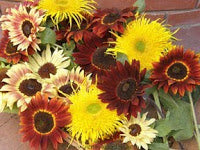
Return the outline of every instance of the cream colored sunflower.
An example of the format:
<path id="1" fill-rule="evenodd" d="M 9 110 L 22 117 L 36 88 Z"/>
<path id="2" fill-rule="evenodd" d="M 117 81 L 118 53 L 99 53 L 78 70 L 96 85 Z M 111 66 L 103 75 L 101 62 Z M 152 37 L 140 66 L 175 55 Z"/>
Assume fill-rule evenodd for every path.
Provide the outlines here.
<path id="1" fill-rule="evenodd" d="M 43 90 L 45 90 L 45 88 L 44 84 L 40 83 L 31 72 L 24 64 L 16 64 L 18 65 L 13 65 L 7 72 L 7 74 L 8 78 L 3 79 L 3 82 L 7 83 L 0 89 L 0 91 L 4 92 L 8 92 L 9 97 L 7 100 L 7 105 L 11 110 L 13 107 L 13 105 L 16 101 L 17 103 L 17 107 L 21 107 L 21 111 L 23 111 L 26 109 L 27 105 L 31 100 L 33 96 L 35 96 L 36 93 L 39 92 L 43 93 Z"/>
<path id="2" fill-rule="evenodd" d="M 2 23 L 1 25 L 3 30 L 8 30 L 9 37 L 14 46 L 17 46 L 17 50 L 23 51 L 29 49 L 27 48 L 31 48 L 35 50 L 40 50 L 39 46 L 37 45 L 41 42 L 40 41 L 36 36 L 36 32 L 37 33 L 44 30 L 44 27 L 40 27 L 40 25 L 43 19 L 43 15 L 40 14 L 42 13 L 35 8 L 30 8 L 30 11 L 24 6 L 21 4 L 17 7 L 13 8 L 8 8 L 7 13 L 8 11 L 8 14 L 1 17 L 0 20 Z"/>
<path id="3" fill-rule="evenodd" d="M 79 86 L 82 84 L 86 85 L 88 88 L 91 84 L 92 80 L 90 79 L 90 75 L 86 76 L 85 77 L 84 70 L 81 70 L 80 66 L 75 69 L 74 67 L 71 71 L 66 70 L 62 70 L 57 73 L 57 75 L 51 75 L 50 82 L 51 80 L 51 85 L 55 90 L 56 88 L 56 92 L 52 92 L 50 91 L 48 92 L 54 94 L 54 96 L 65 97 L 70 95 L 75 91 L 76 93 L 79 89 Z M 52 89 L 51 87 L 50 89 Z"/>
<path id="4" fill-rule="evenodd" d="M 145 149 L 146 150 L 148 150 L 148 145 L 146 144 L 151 144 L 151 143 L 156 136 L 156 135 L 158 132 L 150 127 L 148 126 L 150 125 L 156 120 L 154 119 L 146 120 L 147 113 L 146 113 L 141 117 L 139 112 L 137 118 L 131 117 L 129 121 L 127 120 L 123 121 L 123 126 L 119 128 L 120 130 L 123 134 L 119 134 L 123 137 L 124 137 L 123 143 L 131 142 L 133 146 L 134 145 L 135 145 L 140 149 L 141 147 Z"/>
<path id="5" fill-rule="evenodd" d="M 95 8 L 94 4 L 97 3 L 93 0 L 40 0 L 38 8 L 45 11 L 46 16 L 45 18 L 46 20 L 49 15 L 53 22 L 53 23 L 57 25 L 57 24 L 65 19 L 66 19 L 70 22 L 69 23 L 71 27 L 74 20 L 76 24 L 80 27 L 81 22 L 84 18 L 84 14 L 91 14 L 91 11 L 95 9 Z"/>
<path id="6" fill-rule="evenodd" d="M 173 36 L 176 32 L 172 33 L 167 27 L 167 26 L 160 23 L 156 20 L 157 21 L 150 21 L 150 19 L 145 18 L 144 14 L 143 16 L 139 16 L 133 21 L 128 24 L 124 32 L 121 36 L 115 34 L 116 38 L 116 40 L 117 41 L 111 42 L 117 45 L 116 46 L 107 50 L 107 53 L 110 54 L 117 56 L 117 52 L 123 53 L 127 55 L 129 61 L 132 62 L 133 59 L 139 60 L 142 68 L 152 69 L 152 63 L 158 61 L 163 52 L 172 48 L 172 41 L 176 38 Z"/>
<path id="7" fill-rule="evenodd" d="M 53 51 L 52 53 L 49 45 L 47 45 L 46 50 L 43 51 L 41 56 L 37 53 L 29 57 L 29 62 L 27 63 L 26 64 L 31 71 L 39 78 L 37 79 L 41 79 L 41 81 L 44 81 L 44 79 L 49 79 L 51 74 L 54 75 L 55 75 L 60 71 L 61 71 L 65 68 L 66 68 L 70 65 L 70 61 L 69 58 L 64 56 L 63 51 L 64 50 L 58 50 L 58 48 L 54 49 L 54 53 Z"/>

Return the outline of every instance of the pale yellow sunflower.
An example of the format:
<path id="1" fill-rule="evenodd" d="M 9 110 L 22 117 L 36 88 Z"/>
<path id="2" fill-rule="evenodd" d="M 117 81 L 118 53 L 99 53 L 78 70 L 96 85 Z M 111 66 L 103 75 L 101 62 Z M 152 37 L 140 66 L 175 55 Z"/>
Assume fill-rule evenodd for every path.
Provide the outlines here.
<path id="1" fill-rule="evenodd" d="M 84 14 L 91 14 L 91 11 L 95 9 L 95 8 L 94 4 L 97 3 L 93 0 L 40 0 L 38 8 L 45 11 L 46 16 L 45 18 L 46 20 L 49 15 L 53 22 L 53 23 L 57 25 L 57 24 L 65 19 L 67 19 L 69 22 L 70 26 L 72 26 L 72 22 L 75 21 L 79 28 L 81 23 L 81 22 L 84 18 Z"/>
<path id="2" fill-rule="evenodd" d="M 43 81 L 47 81 L 44 79 L 49 79 L 51 74 L 54 75 L 56 75 L 58 71 L 60 71 L 66 68 L 70 65 L 70 61 L 69 58 L 64 56 L 63 51 L 64 50 L 58 50 L 58 48 L 52 50 L 54 51 L 52 53 L 50 47 L 48 44 L 45 50 L 44 49 L 41 56 L 37 53 L 29 57 L 29 62 L 27 63 L 26 64 L 31 71 L 37 76 L 39 80 Z"/>
<path id="3" fill-rule="evenodd" d="M 137 16 L 135 20 L 129 23 L 123 34 L 120 36 L 116 35 L 118 34 L 114 34 L 116 37 L 116 41 L 111 43 L 117 44 L 116 45 L 116 46 L 107 50 L 107 53 L 117 55 L 118 52 L 126 54 L 130 62 L 134 59 L 139 60 L 142 68 L 152 69 L 152 62 L 160 61 L 159 60 L 159 59 L 163 52 L 167 50 L 172 48 L 172 41 L 176 39 L 173 36 L 175 32 L 173 33 L 168 29 L 166 25 L 162 25 L 164 24 L 158 22 L 158 20 L 154 21 L 150 21 L 150 19 L 145 18 L 144 14 L 143 16 Z"/>
<path id="4" fill-rule="evenodd" d="M 133 144 L 131 145 L 136 145 L 139 149 L 143 148 L 146 150 L 148 150 L 148 144 L 152 144 L 151 143 L 156 136 L 156 135 L 158 132 L 154 129 L 148 126 L 155 122 L 155 119 L 146 120 L 147 113 L 146 113 L 141 117 L 139 112 L 137 118 L 131 117 L 129 121 L 127 120 L 123 120 L 123 126 L 119 128 L 122 133 L 121 136 L 124 137 L 123 142 L 124 143 L 130 142 Z"/>
<path id="5" fill-rule="evenodd" d="M 72 103 L 70 106 L 69 112 L 70 112 L 72 117 L 72 121 L 70 125 L 68 126 L 68 130 L 72 136 L 73 137 L 77 140 L 81 142 L 84 146 L 93 144 L 99 140 L 103 140 L 108 137 L 113 135 L 118 129 L 122 125 L 121 120 L 124 119 L 124 115 L 118 116 L 116 110 L 112 111 L 106 108 L 107 104 L 101 102 L 101 101 L 98 97 L 98 96 L 101 92 L 96 86 L 92 85 L 91 85 L 89 89 L 89 91 L 85 86 L 81 86 L 79 91 L 76 93 L 70 95 L 69 98 Z"/>
<path id="6" fill-rule="evenodd" d="M 1 92 L 0 93 L 0 113 L 3 112 L 4 108 L 5 109 L 7 105 L 7 99 L 9 99 L 9 95 L 7 93 Z"/>

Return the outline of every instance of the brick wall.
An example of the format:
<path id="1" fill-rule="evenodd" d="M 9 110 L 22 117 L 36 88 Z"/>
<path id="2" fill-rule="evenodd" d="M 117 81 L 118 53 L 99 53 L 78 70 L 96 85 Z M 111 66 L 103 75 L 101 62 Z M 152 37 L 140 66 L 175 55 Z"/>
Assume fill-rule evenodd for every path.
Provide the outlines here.
<path id="1" fill-rule="evenodd" d="M 147 16 L 153 19 L 161 18 L 161 20 L 165 20 L 167 24 L 169 24 L 175 26 L 183 26 L 199 24 L 200 22 L 200 0 L 146 0 L 146 8 Z M 130 6 L 134 3 L 135 0 L 97 0 L 98 4 L 99 2 L 99 7 L 108 8 L 116 7 L 119 8 L 124 8 Z M 23 0 L 0 0 L 0 3 L 1 13 L 4 14 L 7 7 L 11 7 L 15 4 Z"/>
<path id="2" fill-rule="evenodd" d="M 176 37 L 181 40 L 179 40 L 173 44 L 182 45 L 186 48 L 190 48 L 199 52 L 200 52 L 199 44 L 200 42 L 200 0 L 146 0 L 146 9 L 147 17 L 148 17 L 152 19 L 162 18 L 159 20 L 163 21 L 168 24 L 172 25 L 171 29 L 175 31 L 178 27 L 180 29 L 178 33 L 176 33 L 175 37 Z M 110 8 L 114 7 L 122 9 L 128 7 L 129 7 L 137 0 L 96 0 L 101 8 Z M 4 14 L 7 7 L 11 7 L 23 0 L 0 0 L 0 14 Z M 0 38 L 1 36 L 1 29 L 0 31 Z"/>

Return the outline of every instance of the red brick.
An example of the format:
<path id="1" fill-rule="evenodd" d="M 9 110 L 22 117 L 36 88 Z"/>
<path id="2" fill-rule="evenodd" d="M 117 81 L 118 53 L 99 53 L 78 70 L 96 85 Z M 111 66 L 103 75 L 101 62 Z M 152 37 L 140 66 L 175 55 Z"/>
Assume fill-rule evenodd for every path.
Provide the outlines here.
<path id="1" fill-rule="evenodd" d="M 185 11 L 177 12 L 172 12 L 168 13 L 168 19 L 167 23 L 174 26 L 179 25 L 185 25 L 199 23 L 200 21 L 200 9 L 196 9 L 196 10 Z"/>
<path id="2" fill-rule="evenodd" d="M 148 12 L 146 15 L 146 17 L 152 20 L 157 20 L 158 18 L 160 23 L 161 22 L 165 20 L 165 14 L 163 13 L 152 12 Z"/>
<path id="3" fill-rule="evenodd" d="M 183 45 L 185 49 L 190 49 L 195 50 L 196 53 L 199 53 L 200 51 L 199 47 L 200 39 L 200 26 L 194 26 L 190 27 L 190 26 L 188 27 L 180 28 L 178 32 L 175 35 L 176 38 L 178 39 L 180 39 L 173 44 L 182 45 Z M 199 116 L 200 117 L 200 108 L 198 112 Z M 200 118 L 199 117 L 198 121 L 200 122 Z M 200 107 L 200 103 L 199 102 L 199 106 L 198 108 Z M 175 29 L 173 30 L 171 31 L 173 31 L 177 30 Z"/>
<path id="4" fill-rule="evenodd" d="M 196 7 L 197 0 L 145 0 L 146 2 L 146 10 L 176 10 L 191 9 Z"/>
<path id="5" fill-rule="evenodd" d="M 15 7 L 13 6 L 20 3 L 19 2 L 7 1 L 0 1 L 0 5 L 2 14 L 5 14 L 6 13 L 6 9 L 9 8 Z"/>
<path id="6" fill-rule="evenodd" d="M 124 8 L 132 6 L 136 0 L 96 0 L 96 1 L 98 5 L 98 7 L 103 8 L 115 8 L 124 9 Z"/>

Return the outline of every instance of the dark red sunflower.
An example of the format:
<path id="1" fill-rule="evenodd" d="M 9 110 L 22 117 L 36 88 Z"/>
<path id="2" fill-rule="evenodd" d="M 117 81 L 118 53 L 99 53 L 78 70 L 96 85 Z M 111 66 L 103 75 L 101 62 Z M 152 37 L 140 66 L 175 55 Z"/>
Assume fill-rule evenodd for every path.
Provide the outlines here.
<path id="1" fill-rule="evenodd" d="M 98 88 L 102 90 L 103 92 L 99 96 L 99 97 L 104 103 L 108 103 L 108 104 L 107 108 L 112 109 L 110 110 L 117 109 L 118 115 L 122 114 L 123 113 L 128 116 L 132 115 L 136 117 L 137 116 L 137 112 L 141 112 L 141 108 L 145 108 L 145 102 L 143 98 L 144 93 L 145 85 L 141 84 L 141 82 L 144 78 L 146 72 L 146 68 L 140 72 L 140 65 L 139 61 L 133 60 L 131 65 L 126 61 L 124 65 L 122 63 L 118 62 L 115 68 L 112 68 L 110 72 L 106 72 L 106 75 L 102 77 L 102 82 L 98 84 Z"/>
<path id="2" fill-rule="evenodd" d="M 88 15 L 84 15 L 85 19 L 81 22 L 80 27 L 79 29 L 78 25 L 74 22 L 72 27 L 70 27 L 70 26 L 66 21 L 60 22 L 61 26 L 60 30 L 57 30 L 56 33 L 57 40 L 61 40 L 66 39 L 67 42 L 71 41 L 69 40 L 73 40 L 77 43 L 81 41 L 84 41 L 85 38 L 88 38 L 86 37 L 91 35 L 89 34 L 93 31 L 90 28 L 90 23 L 93 17 L 94 16 Z"/>
<path id="3" fill-rule="evenodd" d="M 166 55 L 160 58 L 160 61 L 158 62 L 153 63 L 153 70 L 150 77 L 153 82 L 153 84 L 158 86 L 158 89 L 163 88 L 166 93 L 170 91 L 174 94 L 180 93 L 180 96 L 184 96 L 186 90 L 187 91 L 192 92 L 196 85 L 200 85 L 200 67 L 199 58 L 194 52 L 190 50 L 186 50 L 184 53 L 184 47 L 176 47 L 176 48 L 172 50 Z"/>
<path id="4" fill-rule="evenodd" d="M 112 66 L 116 66 L 116 61 L 113 57 L 112 55 L 106 54 L 105 53 L 108 47 L 110 46 L 107 44 L 103 44 L 102 40 L 99 38 L 94 34 L 92 34 L 92 36 L 88 39 L 87 37 L 85 40 L 85 44 L 81 45 L 77 45 L 77 47 L 79 51 L 74 53 L 73 55 L 75 59 L 75 63 L 82 67 L 81 68 L 85 70 L 86 73 L 92 73 L 92 77 L 95 77 L 97 74 L 99 78 L 100 77 L 105 74 L 106 71 L 110 70 L 111 65 Z"/>
<path id="5" fill-rule="evenodd" d="M 14 64 L 18 63 L 21 59 L 23 61 L 28 61 L 28 56 L 29 54 L 33 54 L 34 52 L 35 51 L 31 48 L 28 48 L 27 52 L 26 50 L 23 51 L 17 50 L 17 46 L 14 46 L 12 42 L 11 42 L 9 38 L 8 31 L 6 30 L 7 31 L 3 31 L 3 36 L 0 43 L 0 57 L 6 58 L 5 59 L 10 63 L 12 62 Z"/>
<path id="6" fill-rule="evenodd" d="M 94 18 L 91 24 L 93 31 L 95 34 L 102 38 L 107 34 L 110 34 L 109 31 L 115 31 L 121 33 L 125 32 L 124 31 L 124 23 L 128 23 L 127 22 L 128 19 L 133 20 L 135 17 L 135 12 L 136 8 L 134 7 L 130 7 L 132 8 L 127 8 L 123 10 L 112 9 L 98 10 L 97 11 L 94 15 Z"/>
<path id="7" fill-rule="evenodd" d="M 41 148 L 42 150 L 46 150 L 48 145 L 49 140 L 52 144 L 54 149 L 57 149 L 58 143 L 63 143 L 63 138 L 66 138 L 67 134 L 60 128 L 62 128 L 66 125 L 68 125 L 71 121 L 71 116 L 67 109 L 69 108 L 63 101 L 63 100 L 55 98 L 49 99 L 47 95 L 42 95 L 38 92 L 36 95 L 28 105 L 26 110 L 20 113 L 20 119 L 21 131 L 24 135 L 23 137 L 23 141 L 29 141 L 30 145 L 30 147 L 37 149 Z"/>

